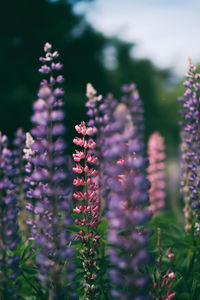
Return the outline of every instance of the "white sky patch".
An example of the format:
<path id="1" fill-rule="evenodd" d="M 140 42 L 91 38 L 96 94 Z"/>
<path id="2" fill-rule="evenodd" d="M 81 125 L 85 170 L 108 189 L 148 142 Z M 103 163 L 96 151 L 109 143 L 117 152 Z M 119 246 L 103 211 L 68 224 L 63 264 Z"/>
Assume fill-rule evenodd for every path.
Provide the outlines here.
<path id="1" fill-rule="evenodd" d="M 116 36 L 128 42 L 135 42 L 136 46 L 133 51 L 134 56 L 140 58 L 146 57 L 151 59 L 158 67 L 172 67 L 175 72 L 179 75 L 183 75 L 187 68 L 187 59 L 189 55 L 195 62 L 200 61 L 200 41 L 199 37 L 200 21 L 200 0 L 96 0 L 92 3 L 87 4 L 81 3 L 75 7 L 75 13 L 85 13 L 88 21 L 95 28 L 108 36 Z"/>

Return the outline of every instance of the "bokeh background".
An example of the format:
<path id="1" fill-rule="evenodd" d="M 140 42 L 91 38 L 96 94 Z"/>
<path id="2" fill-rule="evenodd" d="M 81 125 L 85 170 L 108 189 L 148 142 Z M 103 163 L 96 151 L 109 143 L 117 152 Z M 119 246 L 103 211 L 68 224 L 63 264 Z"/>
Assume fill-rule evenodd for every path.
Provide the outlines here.
<path id="1" fill-rule="evenodd" d="M 91 82 L 100 94 L 106 95 L 110 91 L 117 97 L 121 96 L 120 88 L 123 83 L 135 82 L 143 100 L 145 109 L 146 131 L 146 139 L 154 130 L 159 131 L 165 138 L 167 150 L 170 193 L 171 205 L 175 210 L 178 205 L 176 200 L 176 180 L 178 175 L 177 160 L 179 138 L 177 97 L 182 95 L 184 91 L 182 84 L 184 73 L 187 69 L 187 57 L 190 56 L 196 63 L 200 58 L 200 42 L 198 38 L 200 22 L 200 0 L 122 0 L 31 0 L 7 0 L 1 2 L 0 17 L 0 72 L 1 76 L 0 85 L 0 130 L 11 138 L 18 127 L 23 127 L 27 132 L 30 128 L 30 118 L 32 111 L 32 104 L 36 97 L 41 75 L 37 73 L 40 66 L 39 58 L 43 53 L 43 44 L 48 41 L 60 52 L 60 59 L 64 65 L 63 74 L 65 78 L 64 86 L 66 93 L 64 98 L 67 118 L 69 149 L 71 150 L 75 124 L 86 118 L 84 105 L 86 100 L 85 95 L 86 82 Z"/>

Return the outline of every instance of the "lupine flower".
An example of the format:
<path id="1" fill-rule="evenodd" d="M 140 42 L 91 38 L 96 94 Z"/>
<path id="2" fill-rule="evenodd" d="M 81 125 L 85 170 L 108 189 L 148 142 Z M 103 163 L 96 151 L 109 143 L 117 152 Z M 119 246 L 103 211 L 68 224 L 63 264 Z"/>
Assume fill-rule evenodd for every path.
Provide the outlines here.
<path id="1" fill-rule="evenodd" d="M 184 119 L 180 123 L 183 129 L 181 136 L 182 139 L 181 144 L 182 144 L 181 149 L 181 159 L 182 167 L 181 174 L 182 172 L 181 191 L 182 191 L 185 203 L 185 210 L 184 208 L 186 223 L 186 231 L 190 230 L 191 226 L 191 212 L 190 207 L 192 207 L 197 218 L 199 218 L 199 213 L 200 203 L 198 199 L 198 193 L 200 185 L 200 182 L 198 178 L 199 154 L 198 147 L 199 149 L 200 133 L 199 100 L 198 91 L 199 93 L 199 82 L 200 74 L 196 73 L 196 68 L 189 58 L 189 70 L 186 74 L 187 79 L 184 83 L 184 85 L 187 89 L 185 93 L 183 98 L 179 98 L 179 102 L 183 103 L 183 108 L 180 113 Z"/>
<path id="2" fill-rule="evenodd" d="M 162 211 L 165 206 L 165 174 L 164 170 L 165 166 L 164 162 L 165 156 L 164 150 L 165 150 L 163 137 L 157 132 L 154 132 L 150 137 L 148 143 L 148 153 L 149 161 L 148 174 L 148 178 L 151 184 L 151 186 L 149 191 L 151 206 L 150 204 L 150 209 L 153 213 L 154 216 L 160 212 Z"/>
<path id="3" fill-rule="evenodd" d="M 11 151 L 7 148 L 7 136 L 0 134 L 0 190 L 0 246 L 0 298 L 5 299 L 17 299 L 16 293 L 16 289 L 19 288 L 19 283 L 17 279 L 20 274 L 19 265 L 19 255 L 16 255 L 14 252 L 19 241 L 17 219 L 18 212 L 17 203 L 17 199 L 15 191 L 14 176 L 16 175 L 15 170 L 13 166 L 13 155 Z"/>
<path id="4" fill-rule="evenodd" d="M 70 246 L 71 238 L 70 233 L 65 229 L 71 224 L 70 211 L 71 204 L 70 197 L 70 189 L 68 183 L 68 174 L 66 170 L 66 158 L 64 153 L 66 145 L 62 137 L 65 131 L 65 127 L 62 123 L 64 116 L 62 109 L 63 102 L 59 97 L 63 95 L 63 90 L 56 84 L 62 81 L 57 79 L 56 71 L 61 69 L 62 65 L 53 61 L 58 57 L 58 52 L 50 52 L 51 45 L 47 43 L 44 48 L 46 56 L 40 60 L 48 64 L 48 68 L 44 64 L 39 71 L 45 75 L 49 67 L 49 80 L 45 79 L 42 83 L 38 93 L 38 98 L 33 105 L 34 113 L 31 119 L 34 125 L 31 131 L 34 140 L 28 134 L 27 145 L 25 155 L 28 160 L 26 167 L 27 176 L 26 181 L 29 185 L 27 196 L 30 200 L 25 207 L 32 213 L 32 218 L 26 222 L 32 227 L 32 236 L 29 238 L 35 241 L 39 249 L 36 259 L 37 264 L 40 270 L 39 277 L 46 289 L 47 293 L 51 299 L 72 299 L 75 295 L 71 286 L 66 285 L 66 280 L 71 283 L 74 275 L 73 270 L 73 264 L 68 262 L 73 256 L 73 252 Z"/>
<path id="5" fill-rule="evenodd" d="M 88 125 L 89 126 L 91 126 L 93 131 L 92 135 L 95 140 L 96 144 L 95 151 L 92 152 L 98 157 L 98 162 L 97 166 L 98 170 L 98 175 L 96 179 L 96 183 L 97 183 L 99 187 L 98 190 L 98 199 L 100 203 L 100 208 L 99 213 L 100 219 L 105 208 L 105 194 L 104 187 L 105 189 L 104 174 L 104 165 L 102 151 L 103 141 L 104 137 L 103 128 L 102 126 L 104 121 L 104 114 L 102 114 L 101 108 L 103 104 L 103 99 L 102 95 L 97 95 L 97 91 L 94 88 L 90 83 L 87 84 L 86 95 L 88 99 L 88 100 L 85 105 L 87 109 L 87 114 L 89 118 Z"/>
<path id="6" fill-rule="evenodd" d="M 108 94 L 108 96 L 103 98 L 102 95 L 97 95 L 97 92 L 89 82 L 87 85 L 86 94 L 88 101 L 86 102 L 86 106 L 88 110 L 87 113 L 89 120 L 88 125 L 93 127 L 93 135 L 92 135 L 95 139 L 96 143 L 95 154 L 98 158 L 98 165 L 97 163 L 98 171 L 98 175 L 96 181 L 99 187 L 98 192 L 98 198 L 100 202 L 100 209 L 99 214 L 101 218 L 102 215 L 107 209 L 108 204 L 106 200 L 107 198 L 107 192 L 109 188 L 107 184 L 108 179 L 106 174 L 107 162 L 103 159 L 104 145 L 107 138 L 107 132 L 110 132 L 109 125 L 110 127 L 113 112 L 117 104 L 117 100 L 111 95 L 113 94 Z"/>
<path id="7" fill-rule="evenodd" d="M 183 196 L 184 200 L 184 208 L 185 228 L 185 232 L 189 232 L 191 228 L 191 225 L 195 216 L 195 213 L 193 209 L 192 209 L 190 196 L 191 192 L 189 188 L 189 184 L 188 179 L 190 171 L 186 163 L 186 159 L 188 160 L 185 154 L 186 153 L 188 152 L 188 143 L 186 143 L 187 138 L 187 133 L 183 131 L 182 131 L 180 137 L 181 135 L 181 142 L 180 146 L 181 156 L 180 164 L 181 172 L 181 179 L 180 184 L 181 188 L 180 190 Z"/>
<path id="8" fill-rule="evenodd" d="M 73 195 L 77 202 L 77 204 L 73 211 L 76 215 L 75 224 L 81 226 L 81 230 L 76 235 L 82 244 L 81 259 L 84 271 L 84 290 L 86 299 L 94 300 L 98 294 L 98 287 L 96 283 L 98 266 L 97 259 L 97 250 L 99 246 L 100 235 L 98 234 L 97 229 L 99 222 L 99 201 L 97 197 L 98 186 L 96 184 L 94 179 L 99 174 L 95 168 L 97 161 L 96 156 L 90 154 L 90 149 L 95 150 L 96 143 L 90 138 L 86 138 L 93 133 L 93 129 L 90 127 L 86 127 L 85 121 L 80 124 L 75 126 L 76 131 L 81 135 L 81 139 L 77 137 L 72 141 L 83 149 L 79 151 L 72 155 L 76 163 L 74 168 L 73 166 L 73 171 L 78 177 L 74 179 L 73 183 L 77 190 Z"/>
<path id="9" fill-rule="evenodd" d="M 137 92 L 134 85 L 123 86 L 123 90 L 129 94 L 122 97 L 123 103 L 118 104 L 113 114 L 113 118 L 112 122 L 109 126 L 110 130 L 110 138 L 107 138 L 104 147 L 104 158 L 108 164 L 107 172 L 108 176 L 108 183 L 110 187 L 110 192 L 108 196 L 109 210 L 107 214 L 109 222 L 108 241 L 112 245 L 109 250 L 110 261 L 112 265 L 110 272 L 110 276 L 115 287 L 112 291 L 112 295 L 113 299 L 148 299 L 149 295 L 146 289 L 149 279 L 147 275 L 140 270 L 147 264 L 149 257 L 146 248 L 149 232 L 143 227 L 152 214 L 144 207 L 148 204 L 148 193 L 149 183 L 146 177 L 145 172 L 146 160 L 143 153 L 144 144 L 142 140 L 143 136 L 143 109 Z M 124 175 L 122 181 L 120 175 Z"/>
<path id="10" fill-rule="evenodd" d="M 172 291 L 174 283 L 174 279 L 176 278 L 176 274 L 171 270 L 171 267 L 168 267 L 167 271 L 163 272 L 163 265 L 162 263 L 163 259 L 161 243 L 161 232 L 160 228 L 157 229 L 158 233 L 158 266 L 155 273 L 154 278 L 154 282 L 152 286 L 152 290 L 151 293 L 150 293 L 153 299 L 159 299 L 168 300 L 173 299 L 176 295 L 176 293 Z M 165 257 L 171 260 L 173 260 L 175 256 L 175 255 L 169 247 L 165 254 Z M 168 263 L 170 262 L 168 259 Z"/>
<path id="11" fill-rule="evenodd" d="M 23 234 L 22 236 L 24 240 L 25 241 L 28 237 L 28 229 L 26 223 L 26 221 L 28 217 L 27 212 L 25 208 L 25 200 L 26 196 L 25 193 L 27 189 L 28 188 L 26 183 L 25 182 L 25 165 L 24 158 L 25 138 L 25 134 L 21 128 L 19 129 L 18 129 L 15 135 L 14 143 L 14 147 L 15 147 L 13 152 L 14 154 L 14 163 L 16 170 L 15 182 L 16 186 L 16 190 L 18 201 L 19 208 L 18 221 L 20 229 L 20 230 Z M 28 155 L 27 152 L 26 155 Z"/>

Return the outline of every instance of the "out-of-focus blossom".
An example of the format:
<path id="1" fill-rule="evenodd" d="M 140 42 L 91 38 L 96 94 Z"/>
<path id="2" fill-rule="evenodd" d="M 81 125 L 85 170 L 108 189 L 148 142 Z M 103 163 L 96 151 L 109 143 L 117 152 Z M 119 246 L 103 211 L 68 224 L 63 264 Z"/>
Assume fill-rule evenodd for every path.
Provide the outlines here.
<path id="1" fill-rule="evenodd" d="M 2 297 L 2 299 L 17 299 L 17 295 L 16 291 L 19 287 L 18 277 L 20 274 L 19 261 L 20 257 L 14 252 L 20 239 L 18 233 L 18 229 L 17 220 L 18 212 L 16 192 L 16 186 L 14 183 L 14 179 L 16 175 L 16 171 L 14 167 L 14 159 L 13 154 L 7 147 L 7 137 L 0 132 L 0 196 L 1 194 L 0 201 L 0 294 Z"/>
<path id="2" fill-rule="evenodd" d="M 150 203 L 151 203 L 150 208 L 153 213 L 153 215 L 156 215 L 162 211 L 165 206 L 165 188 L 166 184 L 165 179 L 165 165 L 164 161 L 165 157 L 165 152 L 164 139 L 157 131 L 150 136 L 148 143 L 148 150 L 149 166 L 147 170 L 148 172 L 148 178 L 151 184 L 150 191 L 149 189 Z"/>
<path id="3" fill-rule="evenodd" d="M 195 218 L 199 219 L 200 215 L 199 211 L 200 207 L 200 202 L 198 198 L 199 189 L 200 185 L 199 174 L 199 164 L 200 158 L 199 154 L 200 132 L 199 100 L 199 84 L 200 74 L 196 73 L 196 68 L 189 58 L 189 69 L 186 75 L 187 79 L 184 83 L 184 85 L 187 89 L 182 98 L 179 98 L 179 102 L 183 103 L 183 108 L 180 112 L 182 119 L 180 123 L 182 128 L 181 139 L 181 177 L 182 175 L 181 184 L 181 190 L 185 203 L 184 214 L 185 212 L 185 228 L 187 232 L 190 230 L 192 222 L 195 215 Z M 193 210 L 192 213 L 191 206 Z"/>
<path id="4" fill-rule="evenodd" d="M 40 270 L 39 278 L 42 282 L 47 292 L 48 297 L 52 299 L 71 299 L 77 296 L 73 288 L 74 267 L 71 261 L 74 252 L 70 246 L 72 239 L 72 235 L 66 230 L 71 223 L 70 211 L 71 207 L 71 190 L 68 183 L 67 160 L 65 154 L 66 145 L 63 139 L 63 135 L 65 132 L 65 126 L 63 125 L 64 113 L 62 109 L 63 102 L 60 98 L 64 93 L 62 89 L 56 85 L 63 81 L 61 80 L 56 80 L 57 76 L 56 72 L 62 68 L 62 64 L 54 61 L 58 56 L 58 52 L 50 52 L 51 46 L 47 43 L 44 48 L 46 53 L 44 58 L 39 59 L 49 66 L 43 65 L 39 71 L 42 73 L 49 68 L 49 79 L 42 82 L 41 86 L 38 92 L 38 98 L 33 105 L 34 113 L 31 119 L 34 126 L 31 131 L 33 138 L 27 133 L 25 156 L 27 162 L 26 169 L 27 175 L 25 180 L 29 186 L 26 197 L 30 200 L 25 207 L 32 213 L 32 217 L 26 222 L 31 228 L 31 235 L 30 239 L 35 241 L 39 249 L 36 260 Z"/>
<path id="5" fill-rule="evenodd" d="M 144 225 L 151 216 L 151 212 L 145 208 L 148 204 L 148 193 L 149 183 L 146 177 L 145 169 L 147 160 L 144 156 L 143 127 L 143 108 L 137 91 L 134 85 L 126 85 L 122 87 L 125 94 L 122 98 L 122 103 L 116 105 L 106 129 L 106 138 L 104 142 L 104 149 L 103 153 L 107 166 L 106 170 L 109 190 L 108 197 L 108 209 L 107 216 L 109 221 L 108 230 L 108 240 L 111 246 L 108 251 L 111 264 L 110 277 L 114 285 L 112 291 L 112 299 L 149 299 L 147 287 L 149 280 L 149 276 L 141 271 L 148 262 L 149 258 L 146 248 L 149 236 L 149 232 L 145 229 Z"/>

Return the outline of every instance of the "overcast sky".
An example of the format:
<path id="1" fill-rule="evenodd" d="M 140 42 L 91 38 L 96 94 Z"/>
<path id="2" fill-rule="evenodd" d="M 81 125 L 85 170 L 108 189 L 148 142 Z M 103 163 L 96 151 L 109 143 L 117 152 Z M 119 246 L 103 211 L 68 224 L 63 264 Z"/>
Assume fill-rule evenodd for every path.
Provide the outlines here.
<path id="1" fill-rule="evenodd" d="M 138 57 L 146 57 L 151 59 L 157 66 L 164 67 L 173 67 L 174 71 L 179 75 L 183 75 L 187 68 L 187 59 L 189 55 L 195 62 L 200 62 L 200 0 L 96 0 L 92 3 L 84 4 L 78 4 L 75 8 L 76 13 L 85 13 L 87 19 L 94 27 L 102 32 L 106 35 L 111 36 L 115 35 L 127 41 L 135 42 L 137 45 L 134 49 L 134 55 Z"/>

